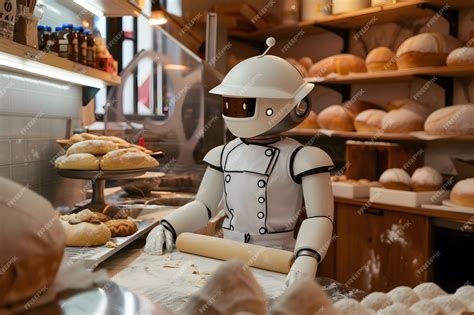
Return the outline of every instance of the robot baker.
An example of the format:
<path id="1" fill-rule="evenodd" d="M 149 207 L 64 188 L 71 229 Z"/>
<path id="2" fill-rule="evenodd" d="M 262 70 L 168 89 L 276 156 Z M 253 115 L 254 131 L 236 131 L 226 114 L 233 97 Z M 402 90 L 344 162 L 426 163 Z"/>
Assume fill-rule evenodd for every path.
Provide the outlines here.
<path id="1" fill-rule="evenodd" d="M 329 173 L 334 167 L 332 160 L 325 152 L 315 147 L 307 147 L 290 138 L 282 137 L 281 133 L 299 125 L 311 111 L 309 95 L 314 85 L 304 81 L 300 71 L 282 58 L 266 54 L 276 41 L 271 37 L 267 41 L 268 48 L 264 54 L 244 60 L 229 71 L 222 83 L 209 92 L 222 96 L 223 117 L 228 128 L 237 138 L 208 152 L 204 159 L 208 165 L 195 200 L 178 209 L 161 221 L 160 225 L 153 229 L 147 238 L 145 252 L 160 255 L 166 250 L 172 251 L 177 236 L 183 232 L 194 232 L 206 226 L 210 218 L 217 214 L 219 201 L 223 200 L 226 216 L 223 225 L 224 238 L 254 244 L 294 251 L 296 258 L 286 279 L 287 286 L 302 277 L 315 277 L 318 265 L 325 256 L 332 234 L 333 226 L 333 198 Z M 294 236 L 294 228 L 302 208 L 308 217 L 302 222 L 296 240 Z"/>

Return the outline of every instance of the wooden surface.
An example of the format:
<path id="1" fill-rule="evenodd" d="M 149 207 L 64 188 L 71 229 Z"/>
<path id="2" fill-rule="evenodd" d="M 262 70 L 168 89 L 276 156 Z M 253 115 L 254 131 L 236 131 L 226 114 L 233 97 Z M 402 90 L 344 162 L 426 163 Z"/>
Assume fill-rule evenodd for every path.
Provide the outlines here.
<path id="1" fill-rule="evenodd" d="M 335 279 L 342 282 L 368 292 L 378 291 L 387 292 L 395 287 L 403 285 L 413 287 L 420 283 L 427 281 L 427 270 L 422 268 L 429 257 L 428 232 L 429 223 L 427 218 L 421 215 L 401 213 L 379 209 L 375 207 L 370 208 L 370 213 L 360 212 L 358 206 L 338 202 L 337 207 L 338 219 L 337 217 L 336 266 Z M 390 237 L 394 231 L 396 237 Z"/>
<path id="2" fill-rule="evenodd" d="M 140 15 L 141 9 L 134 2 L 136 1 L 122 0 L 82 0 L 95 7 L 99 10 L 103 12 L 105 16 L 110 17 L 135 16 Z"/>
<path id="3" fill-rule="evenodd" d="M 39 64 L 43 64 L 65 70 L 70 71 L 72 75 L 79 73 L 83 75 L 103 81 L 104 85 L 118 85 L 122 82 L 120 76 L 119 76 L 92 68 L 57 56 L 52 54 L 43 52 L 28 46 L 24 45 L 2 38 L 0 38 L 0 52 L 6 53 L 15 56 L 19 57 L 26 61 L 27 60 L 35 61 Z M 14 71 L 27 72 L 20 69 L 13 68 L 10 68 Z M 1 67 L 9 68 L 8 65 L 2 65 Z M 50 77 L 54 79 L 54 73 Z"/>

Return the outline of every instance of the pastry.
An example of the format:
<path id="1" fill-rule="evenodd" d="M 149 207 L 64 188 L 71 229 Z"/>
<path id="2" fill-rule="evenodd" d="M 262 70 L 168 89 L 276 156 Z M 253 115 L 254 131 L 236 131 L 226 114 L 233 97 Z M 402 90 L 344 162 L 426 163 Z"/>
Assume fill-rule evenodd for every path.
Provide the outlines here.
<path id="1" fill-rule="evenodd" d="M 397 70 L 396 57 L 395 53 L 390 49 L 386 47 L 379 47 L 374 49 L 367 55 L 366 60 L 366 65 L 368 72 L 394 71 Z"/>
<path id="2" fill-rule="evenodd" d="M 424 124 L 424 129 L 428 134 L 437 135 L 459 135 L 474 134 L 474 104 L 467 104 L 465 105 L 455 105 L 442 108 L 437 110 L 430 115 L 429 115 Z"/>
<path id="3" fill-rule="evenodd" d="M 328 75 L 334 73 L 341 75 L 346 75 L 350 73 L 368 72 L 364 60 L 354 55 L 348 54 L 340 54 L 338 55 L 332 56 L 325 58 L 314 64 L 309 68 L 309 75 L 312 77 L 323 77 Z"/>
<path id="4" fill-rule="evenodd" d="M 111 151 L 118 149 L 118 146 L 114 143 L 110 141 L 100 140 L 84 140 L 86 141 L 79 142 L 74 144 L 69 147 L 66 153 L 68 155 L 79 153 L 89 153 L 95 155 L 103 155 Z"/>
<path id="5" fill-rule="evenodd" d="M 402 169 L 397 168 L 389 169 L 382 173 L 379 180 L 383 187 L 389 189 L 411 191 L 411 187 L 410 183 L 411 179 L 408 173 Z"/>
<path id="6" fill-rule="evenodd" d="M 40 195 L 24 186 L 0 176 L 0 212 L 2 216 L 0 226 L 0 314 L 10 313 L 8 307 L 15 304 L 25 312 L 25 302 L 31 301 L 40 292 L 44 293 L 46 288 L 52 287 L 61 263 L 64 251 L 65 234 L 56 212 L 50 202 Z"/>
<path id="7" fill-rule="evenodd" d="M 429 114 L 429 110 L 424 106 L 413 101 L 407 100 L 405 105 L 397 109 L 393 109 L 384 116 L 382 120 L 382 128 L 385 132 L 392 133 L 406 133 L 416 131 L 423 130 L 425 121 Z"/>
<path id="8" fill-rule="evenodd" d="M 467 207 L 474 207 L 474 178 L 469 178 L 460 181 L 454 186 L 450 194 L 450 201 L 454 204 Z"/>
<path id="9" fill-rule="evenodd" d="M 299 64 L 306 68 L 308 70 L 313 64 L 313 62 L 311 58 L 309 57 L 303 57 L 298 60 Z"/>
<path id="10" fill-rule="evenodd" d="M 357 115 L 354 122 L 355 128 L 358 131 L 364 132 L 365 131 L 371 132 L 375 132 L 382 129 L 382 121 L 387 113 L 386 111 L 375 109 L 370 109 L 364 111 Z"/>
<path id="11" fill-rule="evenodd" d="M 105 224 L 109 229 L 111 233 L 112 237 L 123 236 L 128 236 L 133 234 L 137 231 L 137 227 L 135 223 L 130 220 L 126 219 L 118 219 L 116 220 L 110 220 L 105 222 Z"/>
<path id="12" fill-rule="evenodd" d="M 446 65 L 446 60 L 448 56 L 453 50 L 462 46 L 462 43 L 457 39 L 451 36 L 438 33 L 422 33 L 409 38 L 401 44 L 397 51 L 397 63 L 398 69 L 406 69 L 419 67 L 440 66 Z"/>
<path id="13" fill-rule="evenodd" d="M 326 129 L 342 131 L 354 131 L 354 126 L 351 117 L 345 109 L 340 105 L 331 105 L 319 113 L 317 120 L 318 123 L 321 128 Z"/>
<path id="14" fill-rule="evenodd" d="M 97 216 L 90 210 L 86 209 L 76 214 L 63 215 L 60 218 L 66 234 L 66 246 L 98 246 L 106 244 L 111 238 L 111 233 L 108 227 L 104 223 L 100 222 Z"/>
<path id="15" fill-rule="evenodd" d="M 462 47 L 454 50 L 448 55 L 447 60 L 447 65 L 450 66 L 463 66 L 474 65 L 474 47 Z"/>
<path id="16" fill-rule="evenodd" d="M 69 140 L 71 143 L 75 143 L 80 142 L 87 140 L 93 140 L 98 138 L 98 136 L 93 134 L 87 133 L 82 133 L 80 134 L 75 134 L 71 136 Z"/>
<path id="17" fill-rule="evenodd" d="M 102 157 L 100 164 L 101 169 L 106 170 L 117 170 L 136 169 L 149 168 L 157 166 L 158 162 L 153 158 L 149 155 L 141 151 L 134 149 L 119 149 L 108 153 Z"/>
<path id="18" fill-rule="evenodd" d="M 318 117 L 316 113 L 312 111 L 311 111 L 307 118 L 300 124 L 295 128 L 300 129 L 318 129 L 319 127 L 318 121 Z"/>
<path id="19" fill-rule="evenodd" d="M 99 221 L 101 222 L 105 222 L 111 220 L 111 218 L 109 216 L 104 213 L 100 212 L 94 212 L 94 213 Z"/>
<path id="20" fill-rule="evenodd" d="M 428 166 L 417 168 L 411 177 L 411 185 L 413 190 L 421 192 L 424 191 L 435 191 L 441 188 L 443 181 L 442 175 L 438 171 L 433 168 Z"/>
<path id="21" fill-rule="evenodd" d="M 56 167 L 60 169 L 79 170 L 99 170 L 100 166 L 99 159 L 93 155 L 89 153 L 77 153 L 66 156 L 59 157 L 55 162 Z"/>

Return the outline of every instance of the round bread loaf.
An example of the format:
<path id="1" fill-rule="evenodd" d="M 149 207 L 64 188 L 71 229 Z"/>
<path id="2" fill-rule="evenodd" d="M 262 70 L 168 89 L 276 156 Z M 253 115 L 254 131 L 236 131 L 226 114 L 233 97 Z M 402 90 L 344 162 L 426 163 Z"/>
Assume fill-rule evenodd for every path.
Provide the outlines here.
<path id="1" fill-rule="evenodd" d="M 0 307 L 8 305 L 27 302 L 36 294 L 45 288 L 50 288 L 54 280 L 63 256 L 65 240 L 65 234 L 57 215 L 49 201 L 27 188 L 0 176 L 0 212 L 3 216 L 0 220 L 0 269 Z"/>
<path id="2" fill-rule="evenodd" d="M 100 162 L 98 158 L 93 155 L 89 153 L 77 153 L 66 156 L 62 156 L 56 159 L 55 166 L 60 169 L 79 170 L 100 170 Z"/>
<path id="3" fill-rule="evenodd" d="M 354 121 L 357 115 L 366 110 L 373 109 L 380 109 L 380 107 L 376 104 L 368 101 L 362 100 L 350 100 L 343 103 L 343 107 L 347 112 L 353 121 Z"/>
<path id="4" fill-rule="evenodd" d="M 461 66 L 474 65 L 474 47 L 462 47 L 454 50 L 448 55 L 447 60 L 447 65 L 450 66 Z"/>
<path id="5" fill-rule="evenodd" d="M 320 112 L 317 119 L 318 123 L 321 128 L 326 129 L 342 131 L 353 131 L 354 129 L 353 121 L 347 110 L 346 110 L 340 105 L 331 105 L 325 109 Z"/>
<path id="6" fill-rule="evenodd" d="M 461 135 L 474 134 L 474 104 L 466 104 L 464 105 L 455 105 L 442 108 L 435 111 L 430 115 L 429 115 L 424 124 L 424 129 L 428 134 L 437 135 Z"/>
<path id="7" fill-rule="evenodd" d="M 153 158 L 149 155 L 141 151 L 134 149 L 121 149 L 112 151 L 103 156 L 100 163 L 101 170 L 119 170 L 136 169 L 149 168 L 157 166 L 158 162 Z"/>
<path id="8" fill-rule="evenodd" d="M 312 77 L 323 77 L 328 75 L 334 73 L 341 75 L 346 75 L 350 73 L 354 73 L 367 72 L 366 65 L 364 60 L 354 55 L 348 54 L 340 54 L 338 55 L 332 56 L 325 58 L 314 64 L 309 68 L 309 75 Z"/>
<path id="9" fill-rule="evenodd" d="M 82 133 L 80 134 L 75 134 L 71 136 L 69 140 L 71 143 L 75 143 L 80 142 L 87 140 L 93 140 L 98 138 L 98 136 L 93 134 L 87 133 Z"/>
<path id="10" fill-rule="evenodd" d="M 438 33 L 422 33 L 409 38 L 401 44 L 397 51 L 397 63 L 398 69 L 406 69 L 419 67 L 440 66 L 446 65 L 446 60 L 448 56 L 453 50 L 462 46 L 462 43 L 457 39 L 451 36 Z"/>
<path id="11" fill-rule="evenodd" d="M 424 166 L 417 169 L 415 171 L 412 175 L 411 180 L 411 185 L 413 190 L 422 192 L 423 191 L 435 191 L 440 189 L 442 185 L 443 181 L 442 175 L 438 171 L 433 168 L 428 166 Z"/>
<path id="12" fill-rule="evenodd" d="M 319 127 L 318 121 L 318 117 L 316 113 L 312 111 L 311 111 L 307 118 L 299 125 L 295 128 L 300 129 L 318 129 Z"/>
<path id="13" fill-rule="evenodd" d="M 95 155 L 103 155 L 111 151 L 119 149 L 117 145 L 111 141 L 101 140 L 84 140 L 86 141 L 79 142 L 72 145 L 67 150 L 66 154 L 69 155 L 77 153 L 89 153 Z"/>
<path id="14" fill-rule="evenodd" d="M 362 112 L 356 116 L 354 123 L 356 130 L 362 132 L 374 132 L 378 131 L 382 129 L 382 121 L 387 113 L 386 111 L 375 109 L 370 109 Z"/>
<path id="15" fill-rule="evenodd" d="M 368 72 L 396 71 L 397 70 L 396 57 L 395 53 L 390 49 L 386 47 L 379 47 L 374 49 L 367 55 L 366 60 L 366 65 Z"/>
<path id="16" fill-rule="evenodd" d="M 429 114 L 429 110 L 424 106 L 413 101 L 407 100 L 405 105 L 400 108 L 392 110 L 385 115 L 382 120 L 382 129 L 389 133 L 407 133 L 409 132 L 423 130 L 424 126 L 424 122 Z"/>
<path id="17" fill-rule="evenodd" d="M 411 187 L 410 183 L 411 179 L 410 176 L 405 170 L 397 168 L 392 168 L 384 171 L 380 177 L 379 181 L 384 188 L 390 189 L 410 191 Z"/>
<path id="18" fill-rule="evenodd" d="M 460 181 L 454 186 L 450 194 L 450 201 L 455 204 L 462 206 L 470 207 L 474 207 L 474 178 L 469 178 Z"/>
<path id="19" fill-rule="evenodd" d="M 309 76 L 307 68 L 306 68 L 302 65 L 298 63 L 294 65 L 298 71 L 299 71 L 302 76 L 303 77 L 307 77 Z"/>
<path id="20" fill-rule="evenodd" d="M 111 233 L 107 226 L 99 220 L 99 218 L 90 210 L 86 209 L 76 214 L 62 215 L 60 219 L 66 234 L 66 246 L 99 246 L 104 244 L 111 239 Z"/>
<path id="21" fill-rule="evenodd" d="M 311 58 L 309 57 L 303 57 L 298 60 L 299 64 L 300 64 L 308 70 L 313 64 L 313 62 Z"/>
<path id="22" fill-rule="evenodd" d="M 117 219 L 113 220 L 106 221 L 105 224 L 109 229 L 111 233 L 112 237 L 123 236 L 128 236 L 134 234 L 137 230 L 137 226 L 135 223 L 130 220 L 126 219 Z"/>

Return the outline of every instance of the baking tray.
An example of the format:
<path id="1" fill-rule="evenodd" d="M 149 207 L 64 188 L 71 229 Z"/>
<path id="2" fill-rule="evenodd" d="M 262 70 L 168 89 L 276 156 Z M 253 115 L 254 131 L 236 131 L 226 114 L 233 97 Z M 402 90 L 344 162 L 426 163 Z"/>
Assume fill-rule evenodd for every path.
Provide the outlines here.
<path id="1" fill-rule="evenodd" d="M 423 192 L 406 191 L 389 189 L 377 187 L 371 187 L 370 190 L 370 196 L 369 201 L 377 203 L 390 204 L 394 205 L 412 207 L 419 207 L 423 204 L 441 204 L 441 202 L 449 197 L 450 191 L 442 190 Z"/>
<path id="2" fill-rule="evenodd" d="M 154 227 L 158 225 L 159 221 L 150 219 L 148 220 L 144 220 L 140 222 L 136 222 L 138 229 L 134 234 L 126 237 L 115 237 L 110 240 L 117 244 L 117 248 L 109 248 L 104 245 L 103 246 L 87 247 L 73 247 L 65 246 L 65 255 L 73 261 L 82 261 L 88 269 L 95 269 L 98 265 L 117 252 L 126 246 L 146 233 Z"/>

